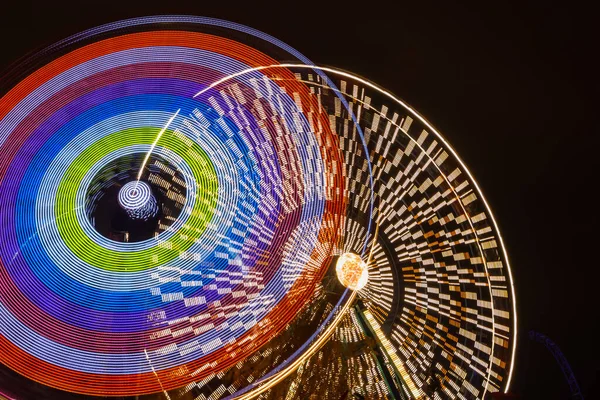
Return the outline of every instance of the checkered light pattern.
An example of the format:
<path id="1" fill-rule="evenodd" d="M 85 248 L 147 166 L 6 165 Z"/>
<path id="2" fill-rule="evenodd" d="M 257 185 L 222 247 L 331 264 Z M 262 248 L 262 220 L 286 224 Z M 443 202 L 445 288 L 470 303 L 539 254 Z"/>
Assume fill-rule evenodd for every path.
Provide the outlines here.
<path id="1" fill-rule="evenodd" d="M 331 126 L 340 136 L 340 144 L 345 160 L 346 189 L 349 194 L 349 209 L 345 220 L 343 252 L 359 252 L 367 235 L 370 184 L 365 165 L 368 157 L 375 178 L 374 220 L 378 225 L 378 235 L 373 248 L 368 284 L 359 294 L 390 345 L 390 357 L 398 357 L 405 386 L 411 388 L 410 395 L 417 398 L 430 396 L 424 383 L 429 376 L 436 375 L 441 382 L 440 396 L 464 399 L 483 398 L 487 394 L 507 389 L 513 366 L 516 326 L 514 295 L 509 265 L 499 232 L 490 210 L 470 173 L 442 136 L 424 119 L 400 100 L 372 84 L 349 74 L 330 74 L 329 84 L 314 72 L 303 69 L 296 72 L 296 78 L 308 85 L 331 116 Z M 362 140 L 358 134 L 361 130 L 367 143 L 368 156 L 362 154 Z M 339 93 L 348 101 L 349 108 L 340 107 Z"/>

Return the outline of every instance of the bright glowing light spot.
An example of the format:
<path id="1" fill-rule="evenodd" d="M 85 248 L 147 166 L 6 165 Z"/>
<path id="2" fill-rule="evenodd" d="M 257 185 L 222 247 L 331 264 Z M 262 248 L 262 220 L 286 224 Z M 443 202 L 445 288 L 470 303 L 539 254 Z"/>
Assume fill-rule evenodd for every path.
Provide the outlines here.
<path id="1" fill-rule="evenodd" d="M 158 206 L 156 200 L 152 194 L 151 188 L 147 183 L 139 181 L 131 181 L 123 186 L 120 190 L 118 196 L 118 201 L 120 205 L 132 219 L 147 220 L 155 216 L 158 212 Z"/>
<path id="2" fill-rule="evenodd" d="M 350 253 L 346 253 L 339 257 L 336 266 L 336 273 L 341 284 L 350 289 L 355 290 L 360 290 L 365 286 L 368 280 L 368 265 L 356 254 Z"/>

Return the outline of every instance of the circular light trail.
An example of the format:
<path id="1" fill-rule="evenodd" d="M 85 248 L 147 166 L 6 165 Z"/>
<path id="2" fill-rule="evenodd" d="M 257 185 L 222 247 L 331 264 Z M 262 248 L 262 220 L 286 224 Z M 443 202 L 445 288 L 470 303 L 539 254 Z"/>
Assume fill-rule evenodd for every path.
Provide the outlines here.
<path id="1" fill-rule="evenodd" d="M 158 206 L 155 198 L 152 194 L 151 188 L 147 183 L 139 181 L 131 181 L 123 186 L 120 190 L 118 196 L 118 201 L 121 207 L 126 210 L 127 214 L 133 219 L 147 220 L 157 215 L 158 211 Z"/>
<path id="2" fill-rule="evenodd" d="M 428 372 L 451 382 L 443 389 L 448 395 L 457 390 L 467 390 L 476 398 L 484 398 L 488 392 L 508 391 L 513 372 L 517 323 L 511 270 L 501 236 L 491 211 L 471 173 L 442 136 L 422 117 L 395 96 L 360 77 L 330 68 L 288 63 L 251 68 L 215 82 L 211 87 L 227 86 L 228 81 L 253 72 L 290 68 L 298 70 L 296 78 L 311 87 L 336 121 L 351 117 L 355 109 L 359 118 L 351 118 L 370 134 L 369 157 L 377 161 L 374 170 L 376 175 L 378 222 L 371 254 L 375 253 L 374 274 L 360 297 L 368 303 L 366 312 L 396 363 L 396 370 L 413 397 L 420 398 L 427 394 L 430 377 L 425 383 L 421 377 Z M 346 153 L 346 184 L 359 194 L 351 194 L 349 204 L 358 204 L 346 220 L 344 251 L 357 250 L 356 245 L 370 236 L 364 216 L 367 208 L 372 205 L 358 189 L 368 184 L 361 175 L 364 170 L 362 160 Z M 473 347 L 472 359 L 449 357 L 447 366 L 437 361 L 443 352 L 459 353 Z M 444 334 L 424 342 L 418 332 L 441 328 Z M 348 99 L 351 107 L 344 116 L 336 103 L 340 94 Z M 315 80 L 311 71 L 325 71 L 341 78 Z M 388 340 L 380 330 L 382 323 L 392 324 L 392 340 Z M 485 324 L 461 315 L 458 305 L 469 313 L 477 315 Z M 344 148 L 358 148 L 344 126 L 343 138 L 351 143 Z M 396 304 L 404 291 L 403 312 L 399 314 Z M 420 365 L 421 375 L 415 375 L 415 362 Z M 426 352 L 429 356 L 423 361 L 419 355 Z M 451 369 L 458 370 L 462 374 L 447 373 Z M 459 234 L 464 238 L 449 240 Z M 401 218 L 401 214 L 409 214 L 410 218 Z M 480 368 L 494 363 L 496 367 Z M 427 325 L 436 321 L 435 328 Z M 388 291 L 392 281 L 393 293 Z M 435 270 L 444 267 L 444 273 Z"/>
<path id="3" fill-rule="evenodd" d="M 46 49 L 27 62 L 29 75 L 9 82 L 14 86 L 0 98 L 0 220 L 0 348 L 0 363 L 26 378 L 57 389 L 92 396 L 135 396 L 152 393 L 195 390 L 213 379 L 228 390 L 210 398 L 241 395 L 250 398 L 282 382 L 337 334 L 337 328 L 361 304 L 364 320 L 408 393 L 417 398 L 426 396 L 432 372 L 443 378 L 445 396 L 483 399 L 488 392 L 508 390 L 512 374 L 516 336 L 516 308 L 510 266 L 496 222 L 471 173 L 443 137 L 423 118 L 394 95 L 355 75 L 313 65 L 306 57 L 274 38 L 244 26 L 208 18 L 160 16 L 118 22 L 83 32 Z M 320 324 L 314 332 L 292 338 L 293 357 L 253 369 L 259 353 L 277 352 L 275 343 L 316 302 L 333 267 L 349 301 L 327 315 L 310 317 Z M 141 233 L 136 240 L 127 240 L 133 225 Z M 357 363 L 354 373 L 374 375 Z M 227 383 L 229 371 L 240 378 Z"/>
<path id="4" fill-rule="evenodd" d="M 99 38 L 93 34 L 62 44 L 58 56 L 43 53 L 47 64 L 28 76 L 3 97 L 0 109 L 1 146 L 5 155 L 0 166 L 2 214 L 5 227 L 0 258 L 0 320 L 1 362 L 25 376 L 63 390 L 94 395 L 134 395 L 178 388 L 242 360 L 280 331 L 293 318 L 313 292 L 329 263 L 346 205 L 342 194 L 341 155 L 325 146 L 337 140 L 324 114 L 307 115 L 302 111 L 319 106 L 306 87 L 292 80 L 282 85 L 262 74 L 254 74 L 257 84 L 240 83 L 233 92 L 212 91 L 201 99 L 192 96 L 220 77 L 277 60 L 241 42 L 199 31 L 220 30 L 218 21 L 193 20 L 198 30 L 169 30 L 149 19 L 145 29 L 128 31 L 126 25 L 106 27 Z M 147 188 L 159 186 L 168 200 L 182 205 L 182 213 L 173 219 L 169 228 L 147 240 L 134 242 L 112 240 L 97 232 L 86 213 L 88 193 L 97 193 L 95 176 L 118 157 L 130 157 L 145 151 L 143 162 L 115 172 L 117 181 L 123 172 L 120 202 L 131 215 L 144 219 L 156 210 Z M 133 171 L 140 179 L 136 189 L 128 185 Z M 172 191 L 176 184 L 185 186 L 186 193 Z M 169 162 L 152 161 L 153 155 L 161 157 Z M 178 20 L 167 16 L 161 22 Z"/>

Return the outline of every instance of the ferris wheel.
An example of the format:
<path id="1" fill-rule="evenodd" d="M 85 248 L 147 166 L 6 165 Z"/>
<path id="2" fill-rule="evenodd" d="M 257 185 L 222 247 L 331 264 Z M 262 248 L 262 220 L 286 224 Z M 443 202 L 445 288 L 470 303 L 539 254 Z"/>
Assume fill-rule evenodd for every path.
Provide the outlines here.
<path id="1" fill-rule="evenodd" d="M 364 78 L 344 70 L 318 66 L 290 46 L 257 30 L 223 20 L 183 16 L 158 16 L 121 21 L 85 31 L 40 51 L 4 80 L 9 87 L 0 99 L 0 216 L 2 223 L 0 254 L 0 361 L 7 375 L 0 380 L 0 391 L 11 394 L 18 385 L 31 398 L 106 396 L 166 396 L 170 398 L 339 398 L 341 393 L 360 398 L 446 398 L 481 399 L 492 393 L 508 391 L 513 371 L 517 328 L 516 301 L 508 256 L 494 216 L 473 175 L 447 140 L 420 114 L 394 94 Z"/>

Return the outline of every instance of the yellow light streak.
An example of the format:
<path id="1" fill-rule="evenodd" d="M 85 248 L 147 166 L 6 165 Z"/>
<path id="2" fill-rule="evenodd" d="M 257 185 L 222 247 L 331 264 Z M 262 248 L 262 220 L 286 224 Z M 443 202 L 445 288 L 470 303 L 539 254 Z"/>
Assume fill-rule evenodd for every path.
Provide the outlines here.
<path id="1" fill-rule="evenodd" d="M 381 328 L 370 311 L 367 309 L 362 312 L 365 316 L 369 324 L 392 361 L 396 369 L 400 374 L 404 382 L 405 382 L 414 398 L 418 400 L 423 397 L 424 393 L 416 385 L 413 381 L 409 373 L 404 366 L 393 346 L 381 330 Z"/>
<path id="2" fill-rule="evenodd" d="M 243 400 L 252 399 L 268 390 L 286 378 L 298 368 L 302 364 L 314 355 L 319 349 L 323 347 L 332 335 L 342 318 L 344 317 L 351 306 L 357 294 L 358 293 L 352 290 L 349 298 L 336 316 L 333 322 L 328 326 L 323 334 L 299 357 L 293 362 L 281 371 L 275 374 L 260 386 L 254 388 L 248 392 L 237 397 L 235 399 Z"/>

